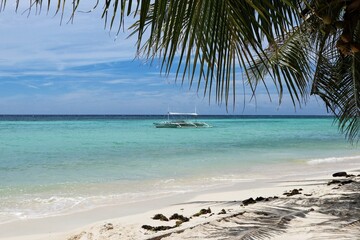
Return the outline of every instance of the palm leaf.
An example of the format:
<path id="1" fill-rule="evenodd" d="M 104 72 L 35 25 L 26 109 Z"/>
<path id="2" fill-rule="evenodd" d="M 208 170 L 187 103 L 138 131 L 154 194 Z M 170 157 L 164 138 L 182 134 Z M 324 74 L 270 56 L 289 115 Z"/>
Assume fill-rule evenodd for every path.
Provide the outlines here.
<path id="1" fill-rule="evenodd" d="M 321 53 L 321 63 L 319 60 L 314 79 L 314 83 L 316 81 L 315 93 L 322 98 L 326 105 L 337 117 L 341 131 L 346 134 L 346 137 L 352 141 L 358 141 L 360 136 L 360 102 L 359 98 L 360 84 L 360 56 L 358 53 L 353 55 L 343 56 L 332 46 L 333 42 L 328 42 Z"/>
<path id="2" fill-rule="evenodd" d="M 138 34 L 138 46 L 139 52 L 148 58 L 161 57 L 162 70 L 167 73 L 175 71 L 177 76 L 183 81 L 187 75 L 191 85 L 197 77 L 198 89 L 202 83 L 204 87 L 204 94 L 215 92 L 215 99 L 219 102 L 225 101 L 228 105 L 229 94 L 232 88 L 234 96 L 236 73 L 241 66 L 245 71 L 245 75 L 250 74 L 245 67 L 255 60 L 255 56 L 263 59 L 262 43 L 264 39 L 269 42 L 273 42 L 277 33 L 283 33 L 284 28 L 290 30 L 291 24 L 300 20 L 295 17 L 295 9 L 289 6 L 294 3 L 287 1 L 277 1 L 277 5 L 270 1 L 266 2 L 260 1 L 219 1 L 215 0 L 201 1 L 163 1 L 159 0 L 150 5 L 148 14 L 144 17 L 140 14 L 140 19 L 133 27 L 134 34 Z M 150 28 L 149 36 L 145 42 L 142 37 Z"/>
<path id="3" fill-rule="evenodd" d="M 311 62 L 309 46 L 310 43 L 308 38 L 306 37 L 306 33 L 299 27 L 290 32 L 282 38 L 276 40 L 265 52 L 266 56 L 261 59 L 257 59 L 254 63 L 247 68 L 251 72 L 250 79 L 256 85 L 268 75 L 270 76 L 279 93 L 279 102 L 280 104 L 283 95 L 284 89 L 289 93 L 294 105 L 301 102 L 301 100 L 306 100 L 308 93 L 309 85 L 311 77 Z M 266 85 L 265 81 L 262 82 Z"/>

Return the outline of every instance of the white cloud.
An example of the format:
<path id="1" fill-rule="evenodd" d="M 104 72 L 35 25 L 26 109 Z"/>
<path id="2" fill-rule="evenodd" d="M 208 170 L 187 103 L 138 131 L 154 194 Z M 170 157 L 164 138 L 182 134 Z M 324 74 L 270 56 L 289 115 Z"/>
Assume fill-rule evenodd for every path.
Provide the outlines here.
<path id="1" fill-rule="evenodd" d="M 47 83 L 43 83 L 42 86 L 48 87 L 49 86 L 53 86 L 54 84 L 54 82 L 45 82 Z"/>
<path id="2" fill-rule="evenodd" d="M 121 84 L 127 84 L 132 83 L 135 81 L 132 79 L 116 79 L 112 80 L 102 81 L 103 83 L 112 85 Z"/>
<path id="3" fill-rule="evenodd" d="M 2 53 L 0 57 L 1 66 L 24 66 L 34 69 L 53 68 L 59 70 L 76 66 L 81 66 L 114 61 L 129 60 L 133 59 L 135 55 L 135 39 L 125 39 L 129 33 L 120 33 L 116 43 L 114 34 L 103 28 L 103 20 L 99 18 L 101 9 L 99 6 L 99 10 L 89 14 L 77 13 L 73 24 L 64 24 L 59 27 L 60 16 L 53 17 L 44 13 L 30 16 L 13 13 L 10 8 L 1 13 L 0 24 L 0 29 L 4 33 L 0 39 L 0 49 Z M 88 9 L 94 4 L 86 4 L 89 6 L 84 9 Z"/>

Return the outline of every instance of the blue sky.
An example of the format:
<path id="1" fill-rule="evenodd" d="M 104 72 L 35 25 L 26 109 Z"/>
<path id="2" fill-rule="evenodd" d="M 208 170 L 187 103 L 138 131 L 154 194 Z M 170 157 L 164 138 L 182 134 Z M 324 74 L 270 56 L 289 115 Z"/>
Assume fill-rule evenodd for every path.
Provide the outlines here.
<path id="1" fill-rule="evenodd" d="M 115 34 L 104 28 L 104 22 L 100 18 L 100 11 L 89 13 L 77 13 L 73 25 L 64 23 L 60 26 L 60 15 L 54 16 L 45 12 L 38 15 L 32 13 L 29 17 L 21 11 L 15 14 L 13 5 L 9 2 L 5 11 L 0 14 L 0 30 L 2 34 L 0 41 L 0 114 L 163 114 L 169 109 L 173 111 L 193 111 L 196 105 L 199 114 L 227 114 L 224 104 L 218 105 L 212 97 L 209 103 L 208 97 L 203 97 L 203 88 L 198 94 L 195 89 L 190 89 L 187 82 L 182 86 L 174 81 L 173 74 L 167 77 L 160 75 L 159 69 L 156 63 L 151 65 L 144 60 L 133 60 L 136 53 L 135 44 L 135 39 L 126 39 L 128 32 L 122 33 L 115 39 Z M 271 88 L 273 99 L 271 103 L 267 94 L 261 90 L 257 93 L 257 101 L 250 101 L 250 94 L 248 90 L 245 100 L 245 109 L 242 91 L 238 91 L 235 112 L 230 106 L 228 114 L 327 114 L 321 101 L 312 97 L 304 107 L 295 110 L 288 96 L 285 94 L 282 105 L 278 106 L 275 91 Z M 91 9 L 91 1 L 86 1 L 87 6 L 81 6 L 83 10 Z M 238 90 L 242 89 L 241 79 L 238 83 Z M 65 15 L 65 21 L 69 16 Z"/>

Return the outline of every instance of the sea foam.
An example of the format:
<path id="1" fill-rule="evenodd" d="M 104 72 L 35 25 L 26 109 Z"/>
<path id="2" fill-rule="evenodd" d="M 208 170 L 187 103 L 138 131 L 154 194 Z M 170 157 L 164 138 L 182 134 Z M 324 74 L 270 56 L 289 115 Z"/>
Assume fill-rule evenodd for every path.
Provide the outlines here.
<path id="1" fill-rule="evenodd" d="M 354 160 L 360 160 L 360 156 L 350 156 L 346 157 L 331 157 L 327 158 L 311 159 L 306 162 L 310 165 L 314 165 L 330 163 L 334 163 L 347 161 Z"/>

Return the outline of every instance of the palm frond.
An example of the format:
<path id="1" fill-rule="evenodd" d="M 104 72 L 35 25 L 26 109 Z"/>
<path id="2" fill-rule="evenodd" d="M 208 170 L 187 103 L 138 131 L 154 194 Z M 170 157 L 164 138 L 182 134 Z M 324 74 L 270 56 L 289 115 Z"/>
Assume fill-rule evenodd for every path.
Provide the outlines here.
<path id="1" fill-rule="evenodd" d="M 360 54 L 358 53 L 346 56 L 345 57 L 330 44 L 323 49 L 321 57 L 322 61 L 318 64 L 314 81 L 316 81 L 316 89 L 315 93 L 322 98 L 328 108 L 337 116 L 337 120 L 339 123 L 340 130 L 345 133 L 347 138 L 352 141 L 358 141 L 360 137 L 360 101 L 359 96 L 360 92 Z"/>
<path id="2" fill-rule="evenodd" d="M 138 52 L 148 58 L 161 57 L 162 70 L 167 73 L 175 71 L 177 76 L 183 81 L 187 75 L 191 85 L 195 79 L 199 88 L 202 83 L 204 87 L 204 94 L 210 94 L 215 90 L 215 97 L 218 102 L 225 101 L 227 106 L 231 87 L 235 98 L 235 84 L 240 67 L 249 75 L 246 66 L 255 60 L 255 55 L 263 61 L 263 41 L 274 42 L 277 35 L 283 35 L 285 31 L 290 30 L 292 25 L 299 20 L 294 9 L 295 1 L 276 1 L 276 5 L 273 1 L 252 1 L 248 0 L 240 1 L 219 1 L 215 0 L 201 1 L 159 0 L 149 5 L 149 11 L 146 15 L 140 14 L 140 20 L 133 26 L 134 34 L 138 34 Z M 143 37 L 146 32 L 150 35 L 144 42 Z"/>
<path id="3" fill-rule="evenodd" d="M 311 61 L 310 42 L 302 28 L 298 27 L 281 38 L 277 39 L 265 52 L 265 56 L 261 59 L 257 59 L 247 68 L 250 73 L 250 81 L 254 82 L 257 86 L 260 80 L 266 85 L 265 77 L 269 75 L 277 89 L 279 94 L 279 102 L 280 104 L 283 95 L 284 89 L 289 93 L 294 105 L 301 102 L 302 100 L 306 100 L 308 93 L 311 76 Z"/>

